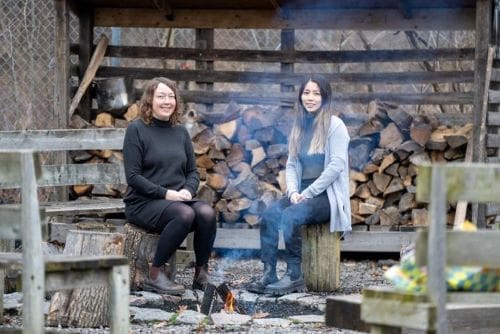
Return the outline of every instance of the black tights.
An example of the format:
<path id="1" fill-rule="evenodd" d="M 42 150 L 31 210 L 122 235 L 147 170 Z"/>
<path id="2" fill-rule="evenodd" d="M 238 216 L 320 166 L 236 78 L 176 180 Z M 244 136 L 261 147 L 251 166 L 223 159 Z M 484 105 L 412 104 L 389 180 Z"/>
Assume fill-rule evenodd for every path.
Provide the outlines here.
<path id="1" fill-rule="evenodd" d="M 194 231 L 194 250 L 196 258 L 196 265 L 201 266 L 207 264 L 212 250 L 216 232 L 216 221 L 215 212 L 212 207 L 205 203 L 200 201 L 193 202 L 174 202 L 164 209 L 157 224 L 157 231 L 160 235 L 155 255 L 153 259 L 153 266 L 158 267 L 163 266 L 175 252 L 189 233 Z"/>

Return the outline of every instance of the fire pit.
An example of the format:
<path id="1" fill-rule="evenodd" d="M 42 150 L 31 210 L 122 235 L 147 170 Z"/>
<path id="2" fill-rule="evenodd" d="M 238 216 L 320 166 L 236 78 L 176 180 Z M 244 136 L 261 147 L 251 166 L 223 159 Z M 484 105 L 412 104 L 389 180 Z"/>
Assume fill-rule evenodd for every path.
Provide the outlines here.
<path id="1" fill-rule="evenodd" d="M 201 306 L 201 312 L 209 316 L 212 313 L 214 305 L 219 296 L 224 303 L 223 309 L 226 314 L 236 313 L 240 314 L 244 313 L 238 306 L 234 295 L 229 288 L 225 283 L 215 286 L 214 284 L 208 283 L 205 289 L 203 298 Z"/>

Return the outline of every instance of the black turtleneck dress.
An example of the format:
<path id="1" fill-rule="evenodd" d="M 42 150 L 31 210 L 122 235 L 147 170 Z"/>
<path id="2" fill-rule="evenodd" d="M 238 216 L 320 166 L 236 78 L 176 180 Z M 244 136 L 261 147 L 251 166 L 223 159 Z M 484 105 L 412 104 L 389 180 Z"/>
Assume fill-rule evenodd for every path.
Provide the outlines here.
<path id="1" fill-rule="evenodd" d="M 126 206 L 125 211 L 128 220 L 137 225 L 152 227 L 156 225 L 164 209 L 175 201 L 164 200 L 167 190 L 180 190 L 184 188 L 190 191 L 194 199 L 199 182 L 199 176 L 196 166 L 195 158 L 191 140 L 185 127 L 181 125 L 173 125 L 167 121 L 161 121 L 154 118 L 148 126 L 141 118 L 129 124 L 126 132 L 123 149 L 125 174 L 128 185 L 128 190 L 124 201 Z"/>

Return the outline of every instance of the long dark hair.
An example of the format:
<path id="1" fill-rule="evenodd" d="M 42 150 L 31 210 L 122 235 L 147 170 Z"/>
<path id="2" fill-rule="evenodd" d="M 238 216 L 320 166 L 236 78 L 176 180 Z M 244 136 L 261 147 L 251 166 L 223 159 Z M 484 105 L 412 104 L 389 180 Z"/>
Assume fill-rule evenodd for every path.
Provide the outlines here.
<path id="1" fill-rule="evenodd" d="M 307 111 L 304 107 L 302 101 L 302 95 L 308 82 L 314 82 L 319 86 L 322 102 L 320 110 L 316 111 L 316 114 L 313 125 L 313 136 L 307 152 L 311 154 L 318 153 L 323 153 L 330 125 L 331 117 L 333 113 L 332 108 L 332 91 L 329 82 L 322 76 L 318 74 L 311 74 L 313 75 L 306 76 L 300 87 L 296 104 L 296 117 L 292 129 L 289 142 L 289 153 L 291 157 L 296 157 L 299 151 L 305 129 Z"/>
<path id="2" fill-rule="evenodd" d="M 174 81 L 164 77 L 157 77 L 148 81 L 145 86 L 143 94 L 140 101 L 140 111 L 141 117 L 146 124 L 150 124 L 151 120 L 153 116 L 153 110 L 152 106 L 153 102 L 154 94 L 159 84 L 162 83 L 169 87 L 173 92 L 175 96 L 176 104 L 175 110 L 170 117 L 169 121 L 173 124 L 179 124 L 181 119 L 182 102 L 180 98 L 176 84 Z"/>

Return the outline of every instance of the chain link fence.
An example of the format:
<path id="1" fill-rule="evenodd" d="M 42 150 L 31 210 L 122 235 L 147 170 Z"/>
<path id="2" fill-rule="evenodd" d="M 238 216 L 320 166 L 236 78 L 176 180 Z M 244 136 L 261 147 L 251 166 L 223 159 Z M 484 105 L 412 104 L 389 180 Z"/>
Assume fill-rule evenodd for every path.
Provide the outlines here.
<path id="1" fill-rule="evenodd" d="M 39 129 L 54 128 L 56 123 L 53 105 L 55 56 L 55 15 L 54 2 L 45 0 L 0 0 L 0 130 Z M 412 45 L 406 33 L 401 31 L 383 31 L 367 32 L 359 31 L 295 30 L 295 49 L 300 50 L 347 50 L 425 48 L 474 47 L 474 32 L 420 32 L 416 38 L 418 45 Z M 108 28 L 96 27 L 94 32 L 95 42 L 101 34 L 107 35 L 111 45 L 137 46 L 176 47 L 195 48 L 195 29 Z M 279 50 L 281 46 L 280 30 L 216 29 L 214 33 L 214 49 L 227 49 Z M 294 71 L 299 73 L 316 72 L 411 71 L 426 70 L 421 63 L 371 63 L 313 64 L 299 63 L 294 65 Z M 425 92 L 439 89 L 443 92 L 471 90 L 470 84 L 410 85 L 337 85 L 333 84 L 336 91 L 362 92 L 371 89 L 375 91 Z M 105 58 L 105 66 L 145 67 L 175 69 L 195 69 L 195 62 L 190 60 L 139 59 L 123 58 Z M 280 72 L 280 63 L 215 62 L 213 67 L 218 70 Z M 214 90 L 224 90 L 279 91 L 279 84 L 260 85 L 256 84 L 214 83 Z M 472 62 L 430 62 L 431 70 L 472 70 Z M 70 19 L 70 42 L 78 43 L 78 19 L 72 15 Z M 71 60 L 74 65 L 77 61 L 77 57 L 72 55 Z"/>

